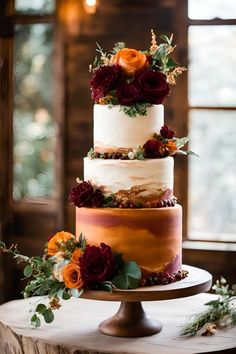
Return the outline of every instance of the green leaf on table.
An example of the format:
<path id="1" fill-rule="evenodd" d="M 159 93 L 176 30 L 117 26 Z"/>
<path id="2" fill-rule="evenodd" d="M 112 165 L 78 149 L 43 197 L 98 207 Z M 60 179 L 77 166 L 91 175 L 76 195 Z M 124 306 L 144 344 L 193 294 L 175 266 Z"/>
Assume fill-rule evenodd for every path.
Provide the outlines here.
<path id="1" fill-rule="evenodd" d="M 31 317 L 31 325 L 37 328 L 40 327 L 41 323 L 41 321 L 39 317 L 35 314 Z"/>
<path id="2" fill-rule="evenodd" d="M 62 299 L 67 300 L 68 300 L 72 297 L 71 296 L 68 292 L 64 291 L 62 295 Z"/>
<path id="3" fill-rule="evenodd" d="M 47 308 L 42 314 L 46 323 L 50 323 L 53 322 L 54 319 L 54 315 L 51 309 Z"/>
<path id="4" fill-rule="evenodd" d="M 32 274 L 33 270 L 31 265 L 27 265 L 24 269 L 23 273 L 25 277 L 30 277 Z"/>
<path id="5" fill-rule="evenodd" d="M 41 314 L 44 312 L 47 308 L 45 304 L 38 304 L 35 311 Z"/>
<path id="6" fill-rule="evenodd" d="M 204 305 L 209 306 L 214 306 L 219 304 L 219 299 L 215 300 L 213 300 L 204 304 Z"/>

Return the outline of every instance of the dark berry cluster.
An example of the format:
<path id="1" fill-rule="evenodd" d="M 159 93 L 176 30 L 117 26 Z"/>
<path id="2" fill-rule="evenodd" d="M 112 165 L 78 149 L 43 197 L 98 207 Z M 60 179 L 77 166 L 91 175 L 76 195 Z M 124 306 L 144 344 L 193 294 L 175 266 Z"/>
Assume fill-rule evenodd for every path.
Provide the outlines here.
<path id="1" fill-rule="evenodd" d="M 128 201 L 124 202 L 122 201 L 118 203 L 120 209 L 121 208 L 128 208 L 133 209 L 137 208 L 141 208 L 144 206 L 140 203 L 133 203 Z"/>
<path id="2" fill-rule="evenodd" d="M 139 285 L 144 286 L 162 285 L 166 285 L 183 279 L 187 277 L 188 273 L 187 271 L 183 270 L 182 270 L 175 273 L 171 274 L 167 272 L 153 273 L 152 273 L 147 276 L 142 278 Z"/>
<path id="3" fill-rule="evenodd" d="M 114 159 L 129 160 L 129 158 L 127 153 L 116 152 L 104 153 L 94 152 L 89 156 L 92 158 L 97 158 L 110 159 Z"/>
<path id="4" fill-rule="evenodd" d="M 171 199 L 169 200 L 157 200 L 146 202 L 143 204 L 143 207 L 148 208 L 156 208 L 171 207 L 175 206 L 176 202 L 175 200 Z"/>

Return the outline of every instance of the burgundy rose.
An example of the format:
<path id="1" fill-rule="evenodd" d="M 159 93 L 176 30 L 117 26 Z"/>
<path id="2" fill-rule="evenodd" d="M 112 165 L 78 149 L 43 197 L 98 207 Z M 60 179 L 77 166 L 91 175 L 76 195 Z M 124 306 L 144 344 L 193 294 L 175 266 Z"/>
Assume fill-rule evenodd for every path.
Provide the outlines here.
<path id="1" fill-rule="evenodd" d="M 116 95 L 120 104 L 123 105 L 127 106 L 132 105 L 136 103 L 140 100 L 141 97 L 139 88 L 133 83 L 130 84 L 126 83 L 124 84 L 119 86 L 116 91 Z"/>
<path id="2" fill-rule="evenodd" d="M 174 137 L 175 133 L 175 132 L 170 129 L 168 125 L 163 125 L 160 131 L 161 136 L 164 138 L 168 139 L 172 139 Z"/>
<path id="3" fill-rule="evenodd" d="M 73 203 L 74 203 L 75 206 L 79 207 L 83 207 L 90 206 L 91 204 L 91 199 L 94 193 L 93 187 L 89 181 L 85 181 L 80 183 L 74 187 L 73 186 L 69 195 L 69 201 Z"/>
<path id="4" fill-rule="evenodd" d="M 155 158 L 160 157 L 162 156 L 161 151 L 162 143 L 158 140 L 154 138 L 149 140 L 143 145 L 143 147 L 145 151 L 145 156 L 148 158 Z"/>
<path id="5" fill-rule="evenodd" d="M 93 74 L 92 78 L 90 82 L 92 91 L 92 99 L 97 100 L 100 98 L 104 97 L 110 90 L 115 89 L 119 82 L 121 71 L 120 67 L 118 65 L 108 66 L 103 65 L 96 69 Z"/>
<path id="6" fill-rule="evenodd" d="M 135 81 L 139 87 L 141 92 L 142 100 L 146 101 L 147 102 L 155 104 L 159 104 L 163 102 L 164 97 L 168 95 L 170 90 L 169 87 L 168 83 L 166 81 L 166 75 L 158 71 L 154 71 L 144 70 L 137 74 L 135 78 Z"/>
<path id="7" fill-rule="evenodd" d="M 93 246 L 87 246 L 85 251 L 83 255 L 80 260 L 80 264 L 81 274 L 84 281 L 85 285 L 89 286 L 93 286 L 95 283 L 100 282 L 107 280 L 111 280 L 114 276 L 116 272 L 115 260 L 110 247 L 102 242 L 99 247 Z"/>
<path id="8" fill-rule="evenodd" d="M 98 87 L 100 88 L 92 89 L 91 93 L 91 97 L 94 101 L 98 101 L 99 99 L 104 97 L 105 96 L 104 89 L 102 87 Z"/>
<path id="9" fill-rule="evenodd" d="M 91 207 L 95 207 L 96 208 L 101 207 L 103 203 L 104 197 L 102 194 L 101 190 L 97 189 L 93 194 L 91 198 L 90 203 Z"/>

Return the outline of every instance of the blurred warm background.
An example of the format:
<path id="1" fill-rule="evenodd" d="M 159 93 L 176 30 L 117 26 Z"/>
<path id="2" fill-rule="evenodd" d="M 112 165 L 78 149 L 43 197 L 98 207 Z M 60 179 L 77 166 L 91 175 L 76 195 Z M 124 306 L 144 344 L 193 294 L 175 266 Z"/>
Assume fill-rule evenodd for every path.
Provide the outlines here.
<path id="1" fill-rule="evenodd" d="M 61 228 L 74 233 L 74 207 L 68 203 L 68 193 L 76 178 L 83 176 L 83 159 L 92 145 L 92 111 L 93 103 L 90 97 L 88 65 L 94 60 L 96 41 L 108 52 L 116 41 L 125 41 L 127 46 L 142 50 L 149 47 L 151 38 L 150 29 L 154 30 L 157 35 L 174 33 L 174 41 L 177 45 L 174 58 L 189 69 L 177 80 L 177 84 L 165 102 L 165 121 L 176 131 L 178 136 L 190 136 L 190 149 L 199 154 L 199 158 L 177 158 L 175 162 L 175 194 L 184 209 L 183 231 L 184 263 L 208 269 L 217 279 L 221 274 L 230 282 L 236 282 L 236 77 L 235 73 L 236 53 L 236 0 L 64 0 L 1 0 L 0 5 L 0 184 L 0 239 L 9 245 L 13 242 L 18 243 L 20 251 L 30 255 L 41 254 L 48 236 Z M 21 296 L 21 267 L 2 255 L 0 261 L 0 302 Z"/>

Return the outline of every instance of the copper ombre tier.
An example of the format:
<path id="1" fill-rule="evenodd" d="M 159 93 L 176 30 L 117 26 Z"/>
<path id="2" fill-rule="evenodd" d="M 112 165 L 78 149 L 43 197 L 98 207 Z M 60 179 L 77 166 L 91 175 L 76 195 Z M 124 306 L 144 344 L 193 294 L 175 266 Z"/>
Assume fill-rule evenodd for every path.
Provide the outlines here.
<path id="1" fill-rule="evenodd" d="M 182 256 L 182 208 L 179 204 L 173 207 L 157 208 L 128 209 L 112 208 L 76 208 L 76 233 L 77 237 L 82 233 L 86 238 L 88 244 L 99 246 L 101 242 L 105 243 L 111 247 L 114 252 L 123 254 L 124 259 L 135 262 L 139 265 L 143 272 L 161 272 L 165 271 L 171 273 L 181 270 Z"/>

